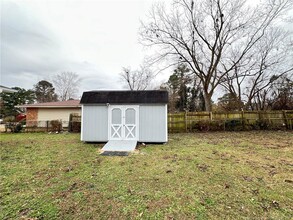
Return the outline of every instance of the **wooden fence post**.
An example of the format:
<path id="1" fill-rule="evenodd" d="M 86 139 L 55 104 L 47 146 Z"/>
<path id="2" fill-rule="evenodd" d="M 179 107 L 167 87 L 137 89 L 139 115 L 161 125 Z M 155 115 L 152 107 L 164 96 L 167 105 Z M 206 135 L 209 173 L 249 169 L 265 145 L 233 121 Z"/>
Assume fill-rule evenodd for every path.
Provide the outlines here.
<path id="1" fill-rule="evenodd" d="M 211 123 L 213 119 L 212 115 L 212 112 L 209 112 L 209 117 Z"/>
<path id="2" fill-rule="evenodd" d="M 185 126 L 185 132 L 187 132 L 188 125 L 187 124 L 187 111 L 185 109 L 185 116 L 184 114 L 185 118 L 184 116 Z"/>
<path id="3" fill-rule="evenodd" d="M 170 132 L 173 132 L 173 127 L 172 118 L 172 114 L 170 114 L 168 118 L 168 120 L 170 124 Z"/>
<path id="4" fill-rule="evenodd" d="M 283 119 L 285 123 L 286 127 L 286 129 L 289 129 L 289 125 L 287 115 L 285 110 L 283 110 L 283 118 L 285 119 Z"/>
<path id="5" fill-rule="evenodd" d="M 242 127 L 244 131 L 245 129 L 245 125 L 244 116 L 244 112 L 242 108 L 241 114 L 242 122 Z"/>

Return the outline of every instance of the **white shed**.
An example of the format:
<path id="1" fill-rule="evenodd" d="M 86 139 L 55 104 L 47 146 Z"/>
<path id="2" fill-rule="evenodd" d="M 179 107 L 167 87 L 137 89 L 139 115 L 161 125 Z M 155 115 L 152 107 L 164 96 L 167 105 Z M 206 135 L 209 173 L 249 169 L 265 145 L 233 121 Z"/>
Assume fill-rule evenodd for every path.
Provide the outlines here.
<path id="1" fill-rule="evenodd" d="M 83 93 L 80 103 L 82 108 L 81 140 L 87 142 L 99 142 L 116 141 L 129 140 L 137 142 L 158 143 L 162 143 L 167 142 L 168 138 L 167 115 L 167 111 L 168 95 L 167 91 L 155 90 L 149 90 L 145 91 L 89 91 Z"/>

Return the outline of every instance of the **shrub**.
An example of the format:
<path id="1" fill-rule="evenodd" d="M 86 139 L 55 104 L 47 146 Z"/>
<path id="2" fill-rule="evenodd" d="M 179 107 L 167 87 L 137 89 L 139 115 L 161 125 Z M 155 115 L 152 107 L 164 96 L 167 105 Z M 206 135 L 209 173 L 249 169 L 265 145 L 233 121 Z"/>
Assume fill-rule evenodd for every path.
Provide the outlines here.
<path id="1" fill-rule="evenodd" d="M 12 133 L 17 133 L 21 132 L 21 131 L 23 127 L 21 123 L 13 122 L 7 122 L 5 125 L 5 130 L 7 131 L 9 128 Z"/>
<path id="2" fill-rule="evenodd" d="M 255 123 L 256 127 L 262 130 L 266 130 L 271 128 L 271 124 L 268 120 L 264 119 L 257 119 Z"/>
<path id="3" fill-rule="evenodd" d="M 12 132 L 17 133 L 21 132 L 21 131 L 23 127 L 21 123 L 17 123 L 14 128 L 14 131 Z"/>
<path id="4" fill-rule="evenodd" d="M 225 121 L 225 130 L 234 131 L 238 131 L 243 129 L 242 122 L 241 120 L 234 119 L 232 120 Z"/>
<path id="5" fill-rule="evenodd" d="M 192 130 L 205 131 L 209 131 L 210 129 L 210 125 L 209 121 L 199 121 L 195 122 L 192 122 Z"/>
<path id="6" fill-rule="evenodd" d="M 52 130 L 58 132 L 60 132 L 62 129 L 62 122 L 59 120 L 52 120 L 51 122 L 50 120 L 51 127 L 52 125 Z"/>
<path id="7" fill-rule="evenodd" d="M 71 127 L 70 131 L 73 132 L 80 132 L 81 130 L 81 122 L 73 121 L 69 123 L 71 124 L 70 127 Z"/>
<path id="8" fill-rule="evenodd" d="M 210 130 L 213 131 L 223 131 L 224 129 L 224 121 L 218 120 L 220 121 L 211 121 L 209 124 Z"/>
<path id="9" fill-rule="evenodd" d="M 3 120 L 5 123 L 10 122 L 15 122 L 15 116 L 6 116 Z"/>

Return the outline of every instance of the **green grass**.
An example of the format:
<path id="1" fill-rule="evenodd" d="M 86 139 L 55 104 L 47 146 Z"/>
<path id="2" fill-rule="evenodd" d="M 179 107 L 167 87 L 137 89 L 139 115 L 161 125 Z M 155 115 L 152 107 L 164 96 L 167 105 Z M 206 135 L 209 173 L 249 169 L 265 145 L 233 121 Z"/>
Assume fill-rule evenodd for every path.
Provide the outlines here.
<path id="1" fill-rule="evenodd" d="M 1 142 L 0 219 L 122 219 L 293 219 L 293 132 L 258 132 L 227 132 L 180 134 L 170 134 L 168 144 L 140 146 L 139 151 L 127 157 L 108 157 L 98 155 L 102 145 L 96 144 L 86 144 L 79 141 L 79 134 L 0 134 Z"/>

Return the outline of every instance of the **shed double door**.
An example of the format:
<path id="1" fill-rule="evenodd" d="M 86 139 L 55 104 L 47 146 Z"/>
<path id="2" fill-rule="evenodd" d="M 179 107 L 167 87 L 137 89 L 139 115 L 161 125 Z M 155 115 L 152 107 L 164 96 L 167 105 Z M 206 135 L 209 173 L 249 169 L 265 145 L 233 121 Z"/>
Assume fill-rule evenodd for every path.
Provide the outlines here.
<path id="1" fill-rule="evenodd" d="M 138 140 L 138 110 L 138 106 L 134 105 L 127 106 L 123 105 L 124 106 L 116 105 L 110 105 L 109 108 L 109 140 Z"/>

